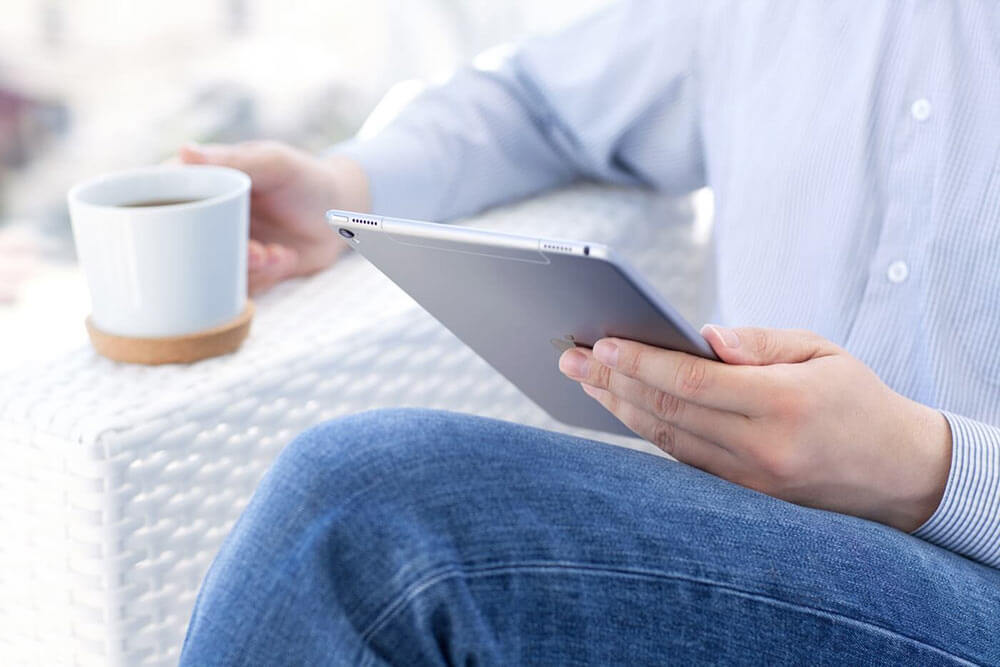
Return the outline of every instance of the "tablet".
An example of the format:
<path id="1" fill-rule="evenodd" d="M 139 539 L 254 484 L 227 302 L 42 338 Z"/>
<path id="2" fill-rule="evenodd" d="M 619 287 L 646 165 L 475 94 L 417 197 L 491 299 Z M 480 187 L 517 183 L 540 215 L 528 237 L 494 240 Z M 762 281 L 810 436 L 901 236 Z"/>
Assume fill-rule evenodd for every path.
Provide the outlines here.
<path id="1" fill-rule="evenodd" d="M 341 237 L 549 415 L 564 424 L 634 437 L 631 431 L 557 369 L 560 354 L 571 346 L 591 346 L 602 337 L 615 336 L 713 359 L 717 359 L 706 341 L 635 271 L 609 248 L 600 244 L 518 236 L 471 228 L 332 210 L 326 216 Z"/>

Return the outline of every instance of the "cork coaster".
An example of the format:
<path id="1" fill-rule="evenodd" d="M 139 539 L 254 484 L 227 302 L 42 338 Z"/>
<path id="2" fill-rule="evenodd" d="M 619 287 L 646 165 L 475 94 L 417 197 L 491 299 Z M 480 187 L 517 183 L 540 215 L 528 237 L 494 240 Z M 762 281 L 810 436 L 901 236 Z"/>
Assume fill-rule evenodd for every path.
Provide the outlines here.
<path id="1" fill-rule="evenodd" d="M 248 335 L 255 308 L 252 301 L 248 300 L 244 311 L 232 321 L 204 331 L 178 336 L 155 338 L 143 338 L 119 336 L 107 333 L 97 328 L 89 316 L 86 321 L 86 327 L 92 343 L 98 353 L 112 360 L 123 362 L 150 365 L 177 363 L 188 363 L 233 352 L 238 349 Z"/>

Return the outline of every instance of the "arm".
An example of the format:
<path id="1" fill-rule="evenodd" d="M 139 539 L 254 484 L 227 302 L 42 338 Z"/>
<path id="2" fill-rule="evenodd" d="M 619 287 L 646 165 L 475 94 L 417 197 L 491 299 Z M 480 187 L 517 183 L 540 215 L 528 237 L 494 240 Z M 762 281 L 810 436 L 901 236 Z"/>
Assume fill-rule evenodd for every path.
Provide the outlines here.
<path id="1" fill-rule="evenodd" d="M 353 140 L 333 150 L 358 162 L 369 177 L 374 213 L 426 219 L 449 219 L 581 178 L 689 192 L 704 183 L 698 124 L 697 93 L 693 76 L 699 27 L 699 3 L 664 3 L 656 1 L 621 2 L 557 34 L 528 41 L 497 66 L 463 69 L 444 85 L 425 92 L 406 107 L 393 122 L 371 138 Z"/>
<path id="2" fill-rule="evenodd" d="M 694 66 L 700 10 L 697 2 L 663 4 L 657 0 L 623 1 L 559 34 L 528 42 L 495 68 L 464 69 L 447 84 L 422 94 L 379 134 L 338 145 L 325 160 L 273 142 L 185 147 L 180 154 L 181 162 L 224 165 L 245 171 L 253 179 L 251 233 L 248 262 L 250 290 L 257 293 L 286 278 L 310 274 L 329 266 L 345 247 L 317 212 L 338 208 L 415 218 L 444 219 L 459 216 L 582 177 L 686 192 L 703 184 Z"/>

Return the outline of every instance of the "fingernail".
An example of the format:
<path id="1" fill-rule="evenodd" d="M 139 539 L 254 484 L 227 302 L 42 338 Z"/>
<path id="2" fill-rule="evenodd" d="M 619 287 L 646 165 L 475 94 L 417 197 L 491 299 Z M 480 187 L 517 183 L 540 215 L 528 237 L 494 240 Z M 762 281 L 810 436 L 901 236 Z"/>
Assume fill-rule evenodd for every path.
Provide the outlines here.
<path id="1" fill-rule="evenodd" d="M 589 362 L 585 354 L 579 350 L 571 349 L 566 352 L 560 357 L 559 364 L 560 371 L 569 376 L 575 378 L 587 378 L 589 371 Z"/>
<path id="2" fill-rule="evenodd" d="M 612 368 L 617 367 L 619 355 L 619 348 L 614 342 L 605 339 L 597 342 L 593 348 L 593 355 L 603 364 Z"/>
<path id="3" fill-rule="evenodd" d="M 715 332 L 718 337 L 727 348 L 738 348 L 740 345 L 740 339 L 738 335 L 734 330 L 716 325 L 708 324 L 701 330 L 709 329 Z"/>

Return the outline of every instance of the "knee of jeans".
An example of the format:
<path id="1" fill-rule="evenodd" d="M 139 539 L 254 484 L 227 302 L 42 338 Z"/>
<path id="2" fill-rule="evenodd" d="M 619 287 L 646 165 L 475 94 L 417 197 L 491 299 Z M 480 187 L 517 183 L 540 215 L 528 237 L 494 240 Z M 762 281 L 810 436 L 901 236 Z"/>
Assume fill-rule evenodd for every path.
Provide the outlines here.
<path id="1" fill-rule="evenodd" d="M 351 481 L 356 478 L 370 479 L 374 476 L 389 482 L 394 471 L 407 468 L 406 459 L 431 455 L 434 448 L 450 446 L 444 433 L 448 423 L 468 417 L 430 410 L 413 409 L 380 409 L 357 414 L 329 421 L 305 430 L 285 448 L 272 468 L 271 475 L 292 483 L 301 490 L 345 492 L 352 486 Z"/>

